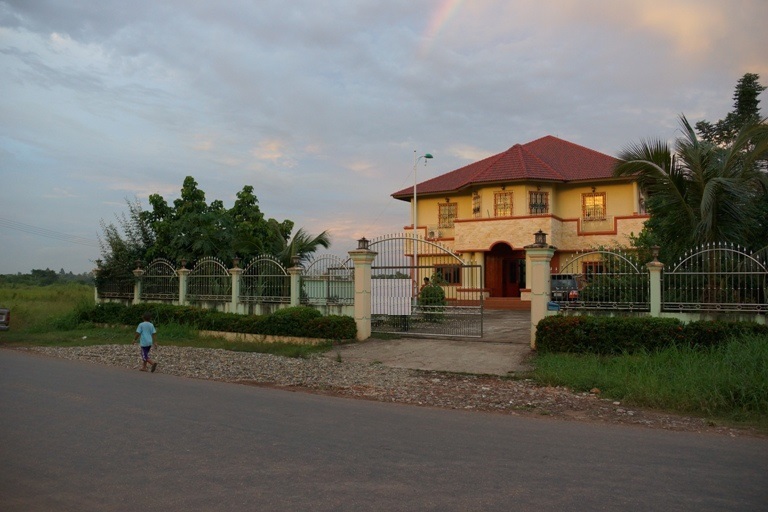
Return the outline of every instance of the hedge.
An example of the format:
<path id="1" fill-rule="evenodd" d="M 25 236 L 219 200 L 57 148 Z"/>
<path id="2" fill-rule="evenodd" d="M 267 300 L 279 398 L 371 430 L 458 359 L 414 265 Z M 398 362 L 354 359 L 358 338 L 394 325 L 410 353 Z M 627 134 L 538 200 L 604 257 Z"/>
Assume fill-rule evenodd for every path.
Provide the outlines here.
<path id="1" fill-rule="evenodd" d="M 585 353 L 612 355 L 642 351 L 652 351 L 675 344 L 692 346 L 711 346 L 728 341 L 731 337 L 743 335 L 754 335 L 765 336 L 768 342 L 768 326 L 750 322 L 698 321 L 685 324 L 676 319 L 668 318 L 638 317 L 564 316 L 557 315 L 544 318 L 538 323 L 536 333 L 536 348 L 540 352 Z"/>
<path id="2" fill-rule="evenodd" d="M 317 310 L 307 307 L 294 307 L 280 309 L 270 315 L 243 315 L 202 309 L 186 306 L 177 306 L 162 304 L 125 305 L 116 303 L 105 303 L 79 312 L 79 321 L 84 322 L 133 325 L 139 323 L 145 311 L 152 314 L 153 322 L 160 325 L 172 323 L 183 325 L 202 330 L 298 337 L 307 337 L 334 340 L 351 340 L 356 338 L 356 325 L 352 317 L 334 315 L 324 316 Z"/>

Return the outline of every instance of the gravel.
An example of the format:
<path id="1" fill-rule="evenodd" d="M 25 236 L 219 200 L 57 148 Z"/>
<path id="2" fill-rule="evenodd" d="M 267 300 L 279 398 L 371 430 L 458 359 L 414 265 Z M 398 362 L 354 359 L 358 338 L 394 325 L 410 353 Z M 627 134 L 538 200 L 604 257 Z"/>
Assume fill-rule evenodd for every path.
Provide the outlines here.
<path id="1" fill-rule="evenodd" d="M 765 433 L 749 428 L 732 428 L 703 418 L 689 417 L 636 408 L 611 400 L 602 399 L 597 389 L 590 393 L 575 393 L 563 387 L 541 387 L 531 381 L 488 376 L 445 373 L 386 367 L 379 363 L 367 364 L 339 361 L 324 356 L 296 359 L 267 354 L 236 352 L 219 349 L 163 346 L 152 352 L 159 362 L 157 372 L 182 377 L 213 380 L 294 390 L 354 398 L 471 411 L 482 411 L 516 415 L 628 425 L 679 431 L 705 432 L 733 436 L 751 436 L 766 437 Z M 78 347 L 28 347 L 23 350 L 61 358 L 139 370 L 140 366 L 136 344 Z"/>

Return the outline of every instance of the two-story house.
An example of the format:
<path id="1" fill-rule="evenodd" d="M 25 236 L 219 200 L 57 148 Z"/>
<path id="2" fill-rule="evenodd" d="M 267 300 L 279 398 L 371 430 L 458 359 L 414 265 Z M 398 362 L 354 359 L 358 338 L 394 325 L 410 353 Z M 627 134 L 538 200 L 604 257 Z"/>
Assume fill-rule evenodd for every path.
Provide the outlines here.
<path id="1" fill-rule="evenodd" d="M 552 136 L 547 136 L 522 145 L 518 144 L 503 152 L 417 184 L 415 205 L 413 186 L 391 194 L 394 198 L 411 203 L 411 220 L 415 206 L 418 220 L 417 233 L 427 239 L 438 241 L 467 261 L 483 265 L 484 287 L 489 297 L 526 297 L 526 263 L 524 247 L 533 243 L 534 233 L 540 230 L 548 234 L 548 243 L 558 248 L 551 264 L 554 270 L 563 266 L 574 253 L 600 247 L 629 246 L 629 234 L 639 234 L 646 219 L 643 199 L 636 181 L 630 178 L 615 178 L 612 173 L 617 160 L 610 156 Z M 413 230 L 412 223 L 404 229 Z"/>

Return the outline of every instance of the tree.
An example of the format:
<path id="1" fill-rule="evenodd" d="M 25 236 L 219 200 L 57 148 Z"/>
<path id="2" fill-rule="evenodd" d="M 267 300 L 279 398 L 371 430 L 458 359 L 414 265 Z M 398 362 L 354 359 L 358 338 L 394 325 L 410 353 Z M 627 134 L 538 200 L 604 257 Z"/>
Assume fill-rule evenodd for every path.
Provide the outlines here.
<path id="1" fill-rule="evenodd" d="M 741 128 L 728 145 L 721 147 L 711 142 L 699 139 L 687 119 L 681 115 L 682 136 L 675 141 L 673 151 L 664 141 L 652 140 L 630 145 L 619 156 L 620 162 L 613 173 L 617 176 L 634 176 L 648 197 L 647 206 L 651 217 L 636 242 L 662 246 L 662 261 L 671 261 L 695 245 L 714 242 L 729 242 L 757 250 L 766 243 L 764 239 L 757 240 L 755 236 L 760 232 L 763 221 L 756 214 L 768 188 L 768 176 L 758 168 L 757 162 L 768 149 L 768 126 L 764 123 L 752 123 Z"/>
<path id="2" fill-rule="evenodd" d="M 741 129 L 744 125 L 754 124 L 760 121 L 759 95 L 767 88 L 759 83 L 759 75 L 754 73 L 746 73 L 737 83 L 733 97 L 734 101 L 733 110 L 722 119 L 713 124 L 704 120 L 697 122 L 695 126 L 702 140 L 710 142 L 719 146 L 726 146 L 732 143 Z"/>
<path id="3" fill-rule="evenodd" d="M 149 196 L 150 211 L 142 211 L 139 201 L 129 202 L 129 214 L 118 218 L 118 225 L 102 223 L 104 233 L 101 239 L 103 261 L 100 276 L 113 278 L 130 277 L 137 260 L 147 263 L 153 259 L 162 257 L 178 263 L 183 259 L 191 262 L 207 257 L 215 257 L 229 264 L 236 257 L 247 260 L 257 255 L 275 255 L 289 267 L 294 254 L 304 261 L 320 246 L 329 247 L 330 241 L 327 231 L 313 237 L 301 229 L 290 239 L 294 224 L 291 220 L 278 221 L 272 218 L 265 220 L 252 186 L 244 186 L 231 209 L 227 209 L 219 199 L 207 204 L 205 195 L 192 176 L 187 176 L 184 180 L 180 196 L 170 205 L 159 193 Z"/>
<path id="4" fill-rule="evenodd" d="M 133 277 L 131 272 L 136 266 L 136 262 L 145 260 L 147 252 L 154 246 L 156 238 L 155 234 L 149 223 L 149 219 L 136 198 L 132 201 L 126 200 L 128 207 L 128 216 L 124 213 L 117 217 L 117 225 L 101 221 L 103 233 L 99 238 L 102 258 L 97 279 L 129 279 Z"/>
<path id="5" fill-rule="evenodd" d="M 326 230 L 318 235 L 312 235 L 306 232 L 303 228 L 299 228 L 291 239 L 285 243 L 277 255 L 283 266 L 290 267 L 294 265 L 293 258 L 298 256 L 298 263 L 303 263 L 309 260 L 309 257 L 321 246 L 327 249 L 330 247 L 330 236 Z"/>

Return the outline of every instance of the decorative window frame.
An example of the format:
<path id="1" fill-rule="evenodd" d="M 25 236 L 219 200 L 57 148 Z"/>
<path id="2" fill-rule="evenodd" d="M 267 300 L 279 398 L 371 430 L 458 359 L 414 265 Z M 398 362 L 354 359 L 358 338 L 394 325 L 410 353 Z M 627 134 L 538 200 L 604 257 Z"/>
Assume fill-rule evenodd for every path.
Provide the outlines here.
<path id="1" fill-rule="evenodd" d="M 454 227 L 454 222 L 457 217 L 458 209 L 458 203 L 454 202 L 448 202 L 446 203 L 438 203 L 438 228 L 443 229 L 449 229 Z"/>
<path id="2" fill-rule="evenodd" d="M 537 190 L 535 191 L 529 191 L 529 199 L 528 206 L 530 215 L 542 215 L 549 214 L 550 203 L 549 200 L 549 191 L 543 191 Z"/>
<path id="3" fill-rule="evenodd" d="M 472 198 L 472 212 L 473 218 L 482 218 L 482 200 L 481 196 L 478 192 L 474 192 Z"/>
<path id="4" fill-rule="evenodd" d="M 586 193 L 582 193 L 582 221 L 588 222 L 593 221 L 601 221 L 606 220 L 606 215 L 607 205 L 605 192 L 590 192 Z"/>
<path id="5" fill-rule="evenodd" d="M 498 191 L 494 193 L 494 217 L 509 217 L 513 216 L 514 208 L 513 195 L 512 191 Z"/>

